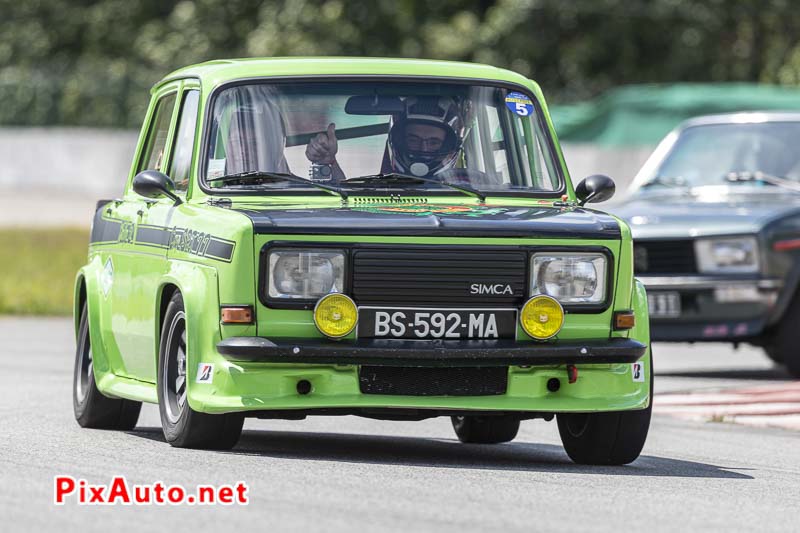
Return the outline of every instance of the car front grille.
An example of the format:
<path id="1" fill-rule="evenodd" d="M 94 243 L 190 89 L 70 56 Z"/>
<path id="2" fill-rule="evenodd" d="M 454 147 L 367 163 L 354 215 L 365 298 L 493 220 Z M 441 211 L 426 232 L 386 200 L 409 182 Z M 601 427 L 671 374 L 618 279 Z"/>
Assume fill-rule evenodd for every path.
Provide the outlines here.
<path id="1" fill-rule="evenodd" d="M 656 240 L 634 241 L 634 274 L 692 274 L 697 272 L 693 240 L 685 240 Z"/>
<path id="2" fill-rule="evenodd" d="M 406 248 L 375 248 L 357 249 L 353 255 L 353 277 L 352 296 L 359 305 L 372 305 L 432 307 L 438 306 L 455 307 L 515 307 L 523 304 L 526 291 L 527 253 L 518 250 L 439 248 L 410 247 Z"/>
<path id="3" fill-rule="evenodd" d="M 359 373 L 360 389 L 363 394 L 415 396 L 480 396 L 501 395 L 507 393 L 508 367 L 464 367 L 442 368 L 392 367 L 362 366 Z"/>

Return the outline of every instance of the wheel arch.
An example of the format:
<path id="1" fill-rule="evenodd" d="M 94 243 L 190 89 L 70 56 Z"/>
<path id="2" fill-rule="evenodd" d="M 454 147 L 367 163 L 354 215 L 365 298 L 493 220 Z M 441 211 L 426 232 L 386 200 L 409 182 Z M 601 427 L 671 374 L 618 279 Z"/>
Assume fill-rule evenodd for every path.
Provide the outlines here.
<path id="1" fill-rule="evenodd" d="M 155 322 L 156 330 L 154 334 L 154 353 L 156 368 L 158 364 L 161 339 L 163 328 L 164 318 L 170 301 L 176 293 L 182 293 L 181 286 L 174 280 L 168 279 L 163 281 L 159 287 L 156 299 L 156 305 L 155 313 L 156 318 Z"/>
<path id="2" fill-rule="evenodd" d="M 91 259 L 89 263 L 79 269 L 75 277 L 73 293 L 73 317 L 76 336 L 79 328 L 82 309 L 85 303 L 87 308 L 90 336 L 94 345 L 100 337 L 100 327 L 98 313 L 99 305 L 101 305 L 100 297 L 98 293 L 101 273 L 103 268 L 98 257 Z"/>
<path id="3" fill-rule="evenodd" d="M 645 286 L 640 280 L 635 278 L 634 281 L 634 291 L 632 301 L 635 317 L 635 326 L 630 332 L 630 337 L 639 341 L 647 345 L 647 351 L 641 360 L 645 362 L 645 368 L 646 384 L 648 388 L 648 406 L 652 401 L 652 393 L 653 371 L 652 344 L 650 336 L 649 315 L 649 310 Z"/>
<path id="4" fill-rule="evenodd" d="M 77 337 L 80 325 L 81 313 L 84 305 L 87 301 L 86 279 L 83 267 L 78 272 L 76 276 L 74 285 L 73 308 L 73 317 L 75 334 L 77 339 Z"/>
<path id="5" fill-rule="evenodd" d="M 156 330 L 154 336 L 154 356 L 157 369 L 165 313 L 172 297 L 178 292 L 182 295 L 187 318 L 186 324 L 189 343 L 197 347 L 215 346 L 220 335 L 219 312 L 219 289 L 216 269 L 205 265 L 182 261 L 171 261 L 170 268 L 159 285 L 154 302 L 154 311 L 155 315 L 154 326 Z"/>

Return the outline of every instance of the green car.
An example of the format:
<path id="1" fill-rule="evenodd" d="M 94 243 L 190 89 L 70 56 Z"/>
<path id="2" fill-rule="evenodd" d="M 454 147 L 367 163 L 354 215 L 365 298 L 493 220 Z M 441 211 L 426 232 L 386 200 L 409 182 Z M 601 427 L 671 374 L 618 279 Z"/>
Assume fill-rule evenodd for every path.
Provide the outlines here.
<path id="1" fill-rule="evenodd" d="M 178 70 L 155 85 L 122 198 L 97 203 L 87 263 L 78 273 L 74 292 L 77 342 L 73 400 L 76 419 L 83 428 L 132 429 L 143 402 L 158 403 L 165 440 L 176 447 L 231 449 L 239 439 L 245 417 L 301 419 L 309 415 L 353 415 L 401 421 L 450 415 L 458 439 L 466 443 L 501 443 L 514 439 L 522 419 L 556 419 L 564 447 L 573 461 L 589 464 L 626 464 L 639 456 L 650 424 L 652 384 L 647 301 L 644 286 L 633 278 L 632 237 L 624 221 L 582 205 L 611 197 L 615 184 L 606 176 L 590 176 L 573 189 L 539 86 L 516 73 L 484 65 L 420 60 L 323 58 L 217 60 Z"/>

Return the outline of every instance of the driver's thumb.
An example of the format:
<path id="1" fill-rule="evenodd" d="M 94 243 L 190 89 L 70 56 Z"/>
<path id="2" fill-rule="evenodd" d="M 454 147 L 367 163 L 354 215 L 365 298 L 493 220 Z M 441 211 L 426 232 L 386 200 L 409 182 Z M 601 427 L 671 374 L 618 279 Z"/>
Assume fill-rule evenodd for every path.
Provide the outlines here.
<path id="1" fill-rule="evenodd" d="M 335 123 L 330 123 L 327 128 L 327 133 L 328 141 L 332 143 L 336 141 L 335 130 Z"/>

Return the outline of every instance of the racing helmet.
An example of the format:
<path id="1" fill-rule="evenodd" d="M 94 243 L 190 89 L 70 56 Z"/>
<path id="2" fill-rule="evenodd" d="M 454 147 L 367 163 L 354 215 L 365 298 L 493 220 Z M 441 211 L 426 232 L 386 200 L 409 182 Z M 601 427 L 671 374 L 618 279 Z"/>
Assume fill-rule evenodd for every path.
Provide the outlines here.
<path id="1" fill-rule="evenodd" d="M 389 156 L 392 167 L 396 171 L 422 177 L 431 176 L 454 167 L 462 147 L 464 125 L 456 103 L 451 97 L 427 96 L 409 97 L 404 100 L 404 112 L 395 116 L 388 137 Z M 426 149 L 422 146 L 408 146 L 408 130 L 415 125 L 433 126 L 442 130 L 444 135 L 441 145 L 435 149 Z"/>

